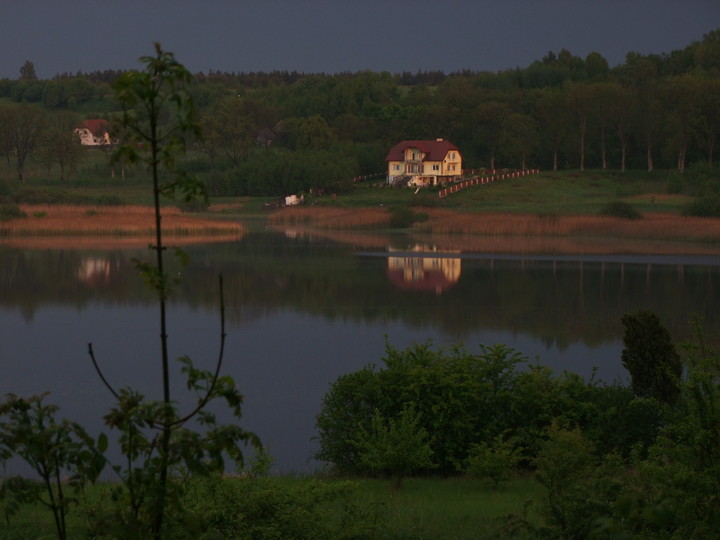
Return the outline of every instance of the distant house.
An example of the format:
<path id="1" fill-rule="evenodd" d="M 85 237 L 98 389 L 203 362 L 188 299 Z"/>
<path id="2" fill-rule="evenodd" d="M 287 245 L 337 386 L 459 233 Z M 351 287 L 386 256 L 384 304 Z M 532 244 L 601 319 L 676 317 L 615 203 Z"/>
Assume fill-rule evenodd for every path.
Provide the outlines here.
<path id="1" fill-rule="evenodd" d="M 94 146 L 107 145 L 111 144 L 110 133 L 109 134 L 110 127 L 109 122 L 104 119 L 85 119 L 81 126 L 75 129 L 75 131 L 79 136 L 81 144 L 87 146 Z"/>
<path id="2" fill-rule="evenodd" d="M 402 141 L 391 149 L 386 158 L 388 165 L 387 182 L 392 185 L 407 185 L 413 187 L 432 186 L 455 181 L 462 175 L 462 157 L 457 147 L 448 141 L 440 138 L 434 140 L 410 140 Z"/>

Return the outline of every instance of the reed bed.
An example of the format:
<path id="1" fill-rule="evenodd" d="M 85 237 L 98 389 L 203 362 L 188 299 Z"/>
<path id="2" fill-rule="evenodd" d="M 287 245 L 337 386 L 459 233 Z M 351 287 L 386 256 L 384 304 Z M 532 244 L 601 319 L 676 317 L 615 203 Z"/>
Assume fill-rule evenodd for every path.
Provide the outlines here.
<path id="1" fill-rule="evenodd" d="M 385 208 L 348 208 L 290 207 L 273 212 L 268 219 L 271 225 L 291 224 L 295 225 L 299 224 L 310 225 L 322 229 L 338 229 L 361 228 L 389 225 L 391 217 Z"/>
<path id="2" fill-rule="evenodd" d="M 642 219 L 632 220 L 596 215 L 538 215 L 501 213 L 493 214 L 460 213 L 442 209 L 422 209 L 430 216 L 427 222 L 416 225 L 415 229 L 439 234 L 489 235 L 530 237 L 534 236 L 557 237 L 601 237 L 619 239 L 636 239 L 684 241 L 694 241 L 720 243 L 720 220 L 711 218 L 688 217 L 671 214 L 651 213 L 645 214 Z"/>
<path id="3" fill-rule="evenodd" d="M 18 249 L 106 249 L 144 249 L 155 242 L 155 235 L 125 236 L 94 235 L 86 236 L 0 236 L 0 247 L 8 247 Z M 205 244 L 237 241 L 242 238 L 243 234 L 230 234 L 179 236 L 169 237 L 169 242 L 173 247 L 188 246 L 195 244 Z"/>
<path id="4" fill-rule="evenodd" d="M 98 206 L 46 205 L 21 205 L 20 207 L 28 216 L 0 223 L 0 237 L 34 236 L 39 237 L 66 236 L 153 236 L 155 231 L 154 211 L 152 207 L 142 206 L 122 206 L 118 207 Z M 162 210 L 163 234 L 173 236 L 242 236 L 245 232 L 244 226 L 237 222 L 203 218 L 184 213 L 176 207 L 167 207 Z"/>

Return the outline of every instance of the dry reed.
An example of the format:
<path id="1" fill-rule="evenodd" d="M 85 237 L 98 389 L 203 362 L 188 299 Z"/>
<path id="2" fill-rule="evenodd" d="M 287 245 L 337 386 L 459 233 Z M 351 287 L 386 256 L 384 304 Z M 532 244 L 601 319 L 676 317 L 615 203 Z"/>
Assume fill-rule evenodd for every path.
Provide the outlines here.
<path id="1" fill-rule="evenodd" d="M 682 241 L 696 241 L 716 243 L 720 242 L 720 220 L 711 218 L 688 217 L 669 214 L 645 214 L 642 219 L 632 220 L 611 217 L 590 215 L 551 215 L 547 216 L 520 214 L 481 214 L 459 213 L 442 209 L 423 209 L 429 216 L 429 221 L 416 225 L 416 229 L 437 234 L 451 234 L 530 237 L 536 236 L 553 237 L 599 237 L 619 239 L 638 239 Z"/>
<path id="2" fill-rule="evenodd" d="M 322 229 L 338 229 L 359 228 L 388 225 L 390 221 L 390 214 L 384 208 L 348 208 L 291 207 L 282 209 L 272 213 L 268 218 L 271 225 L 291 224 L 295 225 L 299 224 L 310 225 Z"/>
<path id="3" fill-rule="evenodd" d="M 59 205 L 20 205 L 21 208 L 29 217 L 0 222 L 0 237 L 37 236 L 57 236 L 61 235 L 78 236 L 86 235 L 119 236 L 150 236 L 154 234 L 155 228 L 154 212 L 152 207 L 134 206 L 106 207 Z M 230 221 L 207 219 L 183 213 L 178 208 L 168 207 L 163 209 L 163 233 L 172 236 L 208 236 L 212 235 L 241 236 L 246 232 L 242 224 Z"/>

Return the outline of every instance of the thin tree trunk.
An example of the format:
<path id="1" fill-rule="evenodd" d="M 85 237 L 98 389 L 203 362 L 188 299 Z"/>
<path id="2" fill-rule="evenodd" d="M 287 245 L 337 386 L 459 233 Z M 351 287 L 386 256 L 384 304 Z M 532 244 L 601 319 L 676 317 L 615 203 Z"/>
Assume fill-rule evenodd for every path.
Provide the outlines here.
<path id="1" fill-rule="evenodd" d="M 586 129 L 586 120 L 583 119 L 581 122 L 580 129 L 580 170 L 584 172 L 585 156 L 585 152 L 584 148 Z"/>

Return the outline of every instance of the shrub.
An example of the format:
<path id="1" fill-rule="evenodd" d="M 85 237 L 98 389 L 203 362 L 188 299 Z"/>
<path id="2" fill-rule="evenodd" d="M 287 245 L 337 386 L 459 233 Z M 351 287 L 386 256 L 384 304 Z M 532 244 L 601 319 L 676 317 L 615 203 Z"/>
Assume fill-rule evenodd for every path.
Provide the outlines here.
<path id="1" fill-rule="evenodd" d="M 518 465 L 521 458 L 521 450 L 517 445 L 517 441 L 511 438 L 505 439 L 502 435 L 498 435 L 491 443 L 483 442 L 472 446 L 468 457 L 465 471 L 467 475 L 474 478 L 491 480 L 497 489 L 501 481 L 507 480 Z"/>
<path id="2" fill-rule="evenodd" d="M 705 217 L 720 217 L 720 195 L 708 195 L 710 196 L 699 197 L 684 207 L 681 213 L 686 216 Z"/>
<path id="3" fill-rule="evenodd" d="M 201 520 L 199 530 L 205 533 L 201 538 L 291 538 L 300 540 L 377 538 L 385 528 L 385 515 L 380 508 L 364 508 L 354 495 L 357 490 L 357 484 L 347 481 L 328 482 L 314 479 L 297 481 L 289 483 L 277 478 L 257 477 L 251 475 L 238 478 L 193 478 L 189 483 L 184 506 L 190 514 Z M 180 534 L 184 531 L 173 531 Z"/>
<path id="4" fill-rule="evenodd" d="M 430 437 L 427 430 L 420 425 L 421 418 L 412 405 L 405 405 L 397 417 L 385 419 L 376 408 L 369 430 L 361 429 L 353 443 L 358 447 L 360 456 L 360 467 L 371 473 L 380 473 L 393 479 L 393 489 L 399 489 L 404 477 L 417 472 L 434 468 L 432 457 L 433 452 L 430 443 Z"/>
<path id="5" fill-rule="evenodd" d="M 670 335 L 655 313 L 642 309 L 636 313 L 623 315 L 622 322 L 625 328 L 623 339 L 625 347 L 621 354 L 623 365 L 631 375 L 631 382 L 634 393 L 639 397 L 651 397 L 659 401 L 673 405 L 680 396 L 680 385 L 683 368 L 681 359 L 672 342 Z"/>
<path id="6" fill-rule="evenodd" d="M 669 176 L 668 181 L 666 187 L 666 194 L 678 194 L 682 193 L 683 189 L 683 177 L 679 174 L 674 174 Z"/>
<path id="7" fill-rule="evenodd" d="M 626 219 L 634 220 L 642 218 L 642 214 L 634 207 L 630 204 L 623 201 L 616 200 L 606 203 L 600 210 L 600 215 L 615 217 Z"/>
<path id="8" fill-rule="evenodd" d="M 26 218 L 27 214 L 23 211 L 15 204 L 0 204 L 0 221 L 7 221 L 12 219 L 21 218 Z"/>
<path id="9" fill-rule="evenodd" d="M 406 228 L 412 226 L 414 223 L 427 221 L 428 217 L 427 213 L 421 212 L 416 212 L 410 208 L 406 207 L 395 207 L 391 209 L 391 217 L 390 226 L 394 228 Z"/>
<path id="10" fill-rule="evenodd" d="M 193 200 L 191 201 L 184 201 L 180 202 L 177 206 L 182 212 L 186 212 L 190 213 L 195 212 L 202 212 L 208 209 L 208 200 Z"/>

